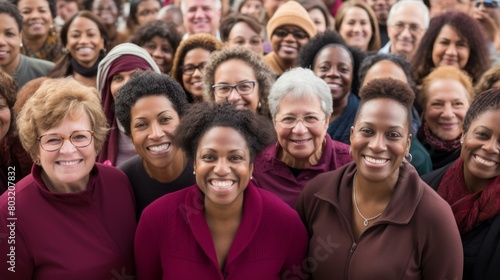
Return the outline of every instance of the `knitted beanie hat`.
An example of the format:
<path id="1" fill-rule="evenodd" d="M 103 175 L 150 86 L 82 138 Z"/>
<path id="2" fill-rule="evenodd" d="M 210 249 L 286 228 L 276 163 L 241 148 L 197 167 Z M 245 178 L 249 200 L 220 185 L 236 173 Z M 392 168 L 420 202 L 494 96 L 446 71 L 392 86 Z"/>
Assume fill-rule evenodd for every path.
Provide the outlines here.
<path id="1" fill-rule="evenodd" d="M 299 27 L 305 31 L 309 36 L 310 38 L 317 34 L 316 28 L 308 13 L 302 5 L 295 1 L 288 1 L 280 6 L 269 20 L 267 26 L 267 33 L 269 40 L 276 29 L 281 26 L 286 25 L 294 25 Z"/>

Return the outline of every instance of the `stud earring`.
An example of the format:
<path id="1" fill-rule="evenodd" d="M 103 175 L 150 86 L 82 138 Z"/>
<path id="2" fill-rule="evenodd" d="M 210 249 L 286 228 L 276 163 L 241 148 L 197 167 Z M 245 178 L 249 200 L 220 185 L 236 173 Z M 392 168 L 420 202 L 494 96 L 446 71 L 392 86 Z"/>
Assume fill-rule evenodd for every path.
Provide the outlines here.
<path id="1" fill-rule="evenodd" d="M 193 175 L 196 175 L 195 171 L 193 171 Z"/>

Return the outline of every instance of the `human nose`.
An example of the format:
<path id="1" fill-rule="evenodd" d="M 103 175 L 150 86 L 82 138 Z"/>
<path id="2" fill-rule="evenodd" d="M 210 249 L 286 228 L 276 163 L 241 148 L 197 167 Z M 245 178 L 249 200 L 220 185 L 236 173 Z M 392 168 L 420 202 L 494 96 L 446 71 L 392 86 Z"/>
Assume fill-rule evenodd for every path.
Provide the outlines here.
<path id="1" fill-rule="evenodd" d="M 451 56 L 455 56 L 457 55 L 456 46 L 454 44 L 450 44 L 447 48 L 445 52 L 445 54 Z"/>
<path id="2" fill-rule="evenodd" d="M 162 138 L 165 134 L 163 130 L 162 129 L 161 125 L 156 122 L 153 122 L 151 125 L 151 133 L 149 134 L 149 138 L 154 139 L 158 139 Z"/>
<path id="3" fill-rule="evenodd" d="M 156 47 L 153 51 L 152 54 L 153 57 L 162 57 L 163 55 L 161 48 L 161 46 Z"/>
<path id="4" fill-rule="evenodd" d="M 230 171 L 229 165 L 225 158 L 219 158 L 216 163 L 214 169 L 214 173 L 220 176 L 223 176 L 229 173 Z"/>
<path id="5" fill-rule="evenodd" d="M 237 101 L 237 100 L 241 99 L 241 95 L 237 92 L 235 88 L 231 88 L 231 90 L 229 96 L 227 98 L 228 101 L 231 102 Z"/>
<path id="6" fill-rule="evenodd" d="M 355 25 L 354 23 L 353 30 L 355 32 L 361 32 L 362 29 L 361 24 L 357 23 Z"/>
<path id="7" fill-rule="evenodd" d="M 499 154 L 500 152 L 500 144 L 498 143 L 498 139 L 495 138 L 495 137 L 491 137 L 488 142 L 483 145 L 482 148 L 483 149 L 489 153 L 494 154 Z"/>
<path id="8" fill-rule="evenodd" d="M 195 12 L 195 18 L 197 18 L 204 17 L 204 13 L 202 9 L 201 8 L 197 8 Z"/>
<path id="9" fill-rule="evenodd" d="M 377 133 L 372 139 L 369 143 L 369 148 L 374 151 L 377 152 L 381 152 L 385 150 L 386 150 L 386 144 L 384 135 L 381 133 Z"/>
<path id="10" fill-rule="evenodd" d="M 297 119 L 296 123 L 292 130 L 293 133 L 298 134 L 303 134 L 307 132 L 308 130 L 308 129 L 304 124 L 303 119 Z"/>
<path id="11" fill-rule="evenodd" d="M 62 139 L 63 142 L 60 149 L 59 148 L 60 153 L 69 153 L 74 152 L 74 151 L 76 148 L 70 141 L 69 139 Z"/>
<path id="12" fill-rule="evenodd" d="M 455 116 L 453 108 L 451 104 L 445 104 L 442 112 L 441 117 L 448 118 L 453 118 Z"/>
<path id="13" fill-rule="evenodd" d="M 326 72 L 326 76 L 333 77 L 340 77 L 340 75 L 337 67 L 332 67 Z"/>

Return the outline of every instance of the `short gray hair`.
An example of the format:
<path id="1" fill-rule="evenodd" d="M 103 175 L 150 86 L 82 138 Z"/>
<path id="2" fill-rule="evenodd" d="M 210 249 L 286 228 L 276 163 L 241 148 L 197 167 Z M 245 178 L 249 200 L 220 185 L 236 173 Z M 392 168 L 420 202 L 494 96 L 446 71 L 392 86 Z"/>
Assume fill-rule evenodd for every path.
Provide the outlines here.
<path id="1" fill-rule="evenodd" d="M 181 0 L 181 4 L 180 7 L 183 14 L 187 12 L 186 1 L 187 0 Z M 215 7 L 217 10 L 221 10 L 222 7 L 221 0 L 209 0 L 211 1 L 215 1 Z"/>
<path id="2" fill-rule="evenodd" d="M 387 23 L 388 25 L 392 23 L 392 20 L 396 13 L 398 9 L 407 5 L 415 5 L 419 7 L 423 12 L 423 16 L 424 24 L 423 28 L 428 30 L 430 19 L 430 15 L 428 7 L 424 4 L 422 0 L 400 0 L 395 3 L 391 8 L 388 16 Z"/>
<path id="3" fill-rule="evenodd" d="M 333 101 L 330 89 L 326 82 L 317 76 L 309 69 L 297 67 L 282 74 L 272 87 L 269 96 L 268 102 L 272 118 L 275 119 L 277 112 L 282 101 L 285 97 L 288 98 L 298 99 L 305 96 L 315 96 L 319 99 L 323 113 L 327 119 L 333 112 Z"/>

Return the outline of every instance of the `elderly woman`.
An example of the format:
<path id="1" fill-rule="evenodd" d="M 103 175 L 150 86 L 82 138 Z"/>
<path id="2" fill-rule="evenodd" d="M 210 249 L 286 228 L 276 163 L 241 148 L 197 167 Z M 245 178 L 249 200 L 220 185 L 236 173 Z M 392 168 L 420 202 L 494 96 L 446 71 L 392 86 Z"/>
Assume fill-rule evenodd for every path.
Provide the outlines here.
<path id="1" fill-rule="evenodd" d="M 61 30 L 61 39 L 64 46 L 64 55 L 57 61 L 53 70 L 49 73 L 49 77 L 55 78 L 71 76 L 76 80 L 84 85 L 89 86 L 96 87 L 98 66 L 100 61 L 104 58 L 106 51 L 107 33 L 105 27 L 97 16 L 91 12 L 87 11 L 81 11 L 76 14 L 68 21 L 64 25 Z"/>
<path id="2" fill-rule="evenodd" d="M 17 85 L 13 78 L 4 72 L 0 70 L 0 153 L 2 156 L 2 160 L 0 160 L 0 195 L 9 188 L 9 182 L 13 184 L 20 180 L 25 176 L 29 174 L 31 169 L 32 163 L 31 159 L 22 146 L 17 134 L 15 123 L 15 115 L 13 107 L 16 101 Z"/>
<path id="3" fill-rule="evenodd" d="M 352 161 L 348 145 L 332 140 L 327 133 L 328 121 L 332 111 L 332 97 L 328 85 L 310 70 L 301 68 L 295 68 L 282 75 L 272 87 L 269 97 L 269 105 L 275 129 L 278 139 L 277 143 L 269 146 L 256 157 L 253 179 L 258 187 L 271 191 L 293 208 L 300 193 L 307 182 L 319 174 L 327 171 L 334 170 Z"/>
<path id="4" fill-rule="evenodd" d="M 222 49 L 223 44 L 212 35 L 200 33 L 190 36 L 180 44 L 176 52 L 170 76 L 174 78 L 183 88 L 189 102 L 191 103 L 203 101 L 203 88 L 202 79 L 204 71 L 204 68 L 209 60 L 210 55 L 213 51 Z"/>
<path id="5" fill-rule="evenodd" d="M 312 275 L 315 280 L 336 279 L 462 279 L 463 259 L 460 236 L 449 205 L 422 181 L 416 171 L 404 158 L 408 156 L 411 138 L 410 129 L 411 109 L 414 97 L 414 93 L 404 82 L 389 78 L 372 80 L 360 90 L 361 102 L 354 125 L 351 130 L 351 149 L 354 162 L 331 172 L 324 173 L 311 180 L 300 195 L 296 208 L 309 232 L 309 259 L 316 260 L 317 265 Z M 334 254 L 317 254 L 323 247 L 324 240 L 336 245 Z"/>
<path id="6" fill-rule="evenodd" d="M 461 138 L 462 145 L 460 158 L 444 167 L 422 177 L 433 188 L 450 204 L 461 235 L 465 259 L 463 275 L 463 279 L 481 279 L 490 280 L 497 279 L 500 274 L 500 253 L 498 249 L 500 245 L 500 172 L 498 167 L 500 160 L 500 128 L 498 124 L 500 117 L 500 92 L 497 88 L 480 94 L 470 107 L 464 119 L 464 132 Z"/>
<path id="7" fill-rule="evenodd" d="M 300 49 L 307 43 L 309 39 L 316 35 L 316 28 L 309 15 L 302 5 L 295 1 L 289 1 L 280 6 L 273 16 L 269 20 L 267 24 L 267 34 L 272 46 L 273 51 L 264 56 L 264 60 L 277 75 L 281 75 L 287 70 L 298 66 Z"/>
<path id="8" fill-rule="evenodd" d="M 337 33 L 333 31 L 328 31 L 313 37 L 303 48 L 300 55 L 300 63 L 301 67 L 312 69 L 314 73 L 328 84 L 333 100 L 333 112 L 329 118 L 328 134 L 335 140 L 349 144 L 349 138 L 350 128 L 353 123 L 359 103 L 359 99 L 357 95 L 359 87 L 358 75 L 357 75 L 359 67 L 364 57 L 363 53 L 355 48 L 346 46 L 341 36 Z"/>
<path id="9" fill-rule="evenodd" d="M 413 89 L 414 87 L 410 72 L 410 64 L 403 56 L 394 54 L 375 54 L 365 58 L 360 68 L 359 74 L 361 83 L 364 86 L 373 79 L 386 78 L 392 78 L 400 80 L 408 84 Z M 416 137 L 412 137 L 411 141 L 410 152 L 412 156 L 410 162 L 416 169 L 420 176 L 421 175 L 432 171 L 432 162 L 428 152 Z M 411 124 L 410 131 L 412 135 L 416 135 L 421 123 L 420 120 L 420 116 L 415 106 L 412 106 L 411 115 Z"/>
<path id="10" fill-rule="evenodd" d="M 56 0 L 12 0 L 11 2 L 15 4 L 23 17 L 23 24 L 21 53 L 29 57 L 37 58 L 53 62 L 57 60 L 61 55 L 62 45 L 54 24 L 54 19 L 57 15 Z"/>
<path id="11" fill-rule="evenodd" d="M 221 20 L 220 29 L 220 34 L 222 42 L 228 47 L 242 47 L 247 48 L 255 52 L 262 57 L 264 54 L 264 46 L 262 36 L 262 25 L 257 19 L 251 16 L 243 14 L 230 14 Z"/>
<path id="12" fill-rule="evenodd" d="M 133 240 L 136 227 L 133 196 L 127 176 L 115 168 L 96 163 L 95 159 L 105 138 L 107 130 L 105 116 L 96 90 L 82 85 L 71 78 L 46 81 L 26 103 L 17 121 L 20 138 L 24 147 L 35 162 L 32 169 L 32 173 L 17 183 L 14 189 L 9 188 L 0 198 L 0 236 L 15 236 L 15 245 L 0 242 L 0 265 L 0 278 L 13 280 L 32 279 L 110 279 L 117 275 L 134 275 Z M 6 254 L 12 250 L 15 255 L 15 262 Z M 15 196 L 15 210 L 11 206 Z M 14 222 L 10 221 L 14 216 Z"/>
<path id="13" fill-rule="evenodd" d="M 118 167 L 128 175 L 135 195 L 137 208 L 137 218 L 139 218 L 145 207 L 158 198 L 168 193 L 185 188 L 194 184 L 193 163 L 187 158 L 185 154 L 174 142 L 176 137 L 175 130 L 179 124 L 188 104 L 182 89 L 178 83 L 167 75 L 156 73 L 152 71 L 145 71 L 134 75 L 127 84 L 120 88 L 116 101 L 116 114 L 119 121 L 123 126 L 125 134 L 129 136 L 135 148 L 137 155 L 128 160 Z"/>
<path id="14" fill-rule="evenodd" d="M 135 253 L 138 279 L 199 279 L 201 274 L 205 280 L 226 279 L 251 280 L 258 279 L 276 279 L 293 278 L 304 272 L 300 270 L 307 248 L 307 234 L 296 212 L 270 193 L 255 187 L 251 181 L 255 155 L 273 140 L 272 128 L 267 120 L 247 110 L 239 110 L 228 104 L 210 104 L 195 104 L 183 118 L 176 131 L 176 144 L 180 145 L 194 161 L 194 174 L 196 184 L 188 188 L 162 197 L 146 208 L 139 223 L 135 241 Z"/>
<path id="15" fill-rule="evenodd" d="M 105 163 L 115 166 L 117 166 L 136 154 L 135 148 L 129 138 L 126 134 L 124 129 L 117 120 L 115 116 L 115 99 L 118 91 L 130 78 L 137 70 L 146 70 L 151 69 L 159 73 L 159 68 L 146 51 L 135 45 L 129 43 L 125 43 L 117 46 L 101 61 L 98 68 L 97 81 L 97 87 L 101 97 L 101 102 L 103 106 L 110 132 L 108 135 L 98 156 L 98 162 Z"/>
<path id="16" fill-rule="evenodd" d="M 55 65 L 51 62 L 33 58 L 20 54 L 20 47 L 22 44 L 22 32 L 23 19 L 17 7 L 13 4 L 5 0 L 0 0 L 0 45 L 7 54 L 0 56 L 0 69 L 13 77 L 20 88 L 29 81 L 36 78 L 47 75 L 47 74 Z"/>
<path id="17" fill-rule="evenodd" d="M 83 0 L 83 5 L 84 9 L 92 12 L 99 17 L 103 24 L 106 28 L 107 36 L 108 34 L 107 47 L 108 49 L 112 49 L 117 45 L 126 42 L 128 39 L 126 35 L 117 31 L 117 27 L 122 11 L 122 0 Z"/>
<path id="18" fill-rule="evenodd" d="M 237 47 L 239 48 L 225 48 L 212 54 L 208 63 L 205 69 L 204 82 L 204 100 L 220 103 L 227 101 L 234 104 L 237 108 L 250 110 L 266 117 L 270 118 L 268 99 L 269 92 L 274 82 L 273 75 L 267 64 L 265 64 L 257 54 L 245 48 Z"/>
<path id="19" fill-rule="evenodd" d="M 344 39 L 349 46 L 355 47 L 364 52 L 371 51 L 378 51 L 380 48 L 380 37 L 378 23 L 375 13 L 367 3 L 359 0 L 354 0 L 345 2 L 341 5 L 335 16 L 335 28 Z"/>
<path id="20" fill-rule="evenodd" d="M 460 137 L 462 134 L 462 126 L 465 115 L 474 97 L 474 93 L 470 77 L 463 72 L 452 66 L 442 66 L 433 71 L 424 79 L 421 92 L 418 100 L 419 104 L 422 109 L 422 124 L 417 134 L 418 138 L 430 154 L 434 170 L 454 161 L 459 157 L 460 147 Z"/>
<path id="21" fill-rule="evenodd" d="M 453 66 L 466 72 L 472 77 L 473 84 L 477 82 L 481 76 L 490 67 L 490 60 L 487 41 L 479 23 L 477 21 L 466 14 L 455 12 L 447 12 L 432 18 L 429 27 L 421 41 L 420 45 L 411 62 L 412 71 L 416 85 L 420 86 L 424 78 L 435 68 L 448 65 Z"/>
<path id="22" fill-rule="evenodd" d="M 173 23 L 157 20 L 140 27 L 134 34 L 130 42 L 139 46 L 147 51 L 151 56 L 160 69 L 162 73 L 168 74 L 172 71 L 173 61 L 177 49 L 181 41 L 181 34 L 178 33 Z"/>

